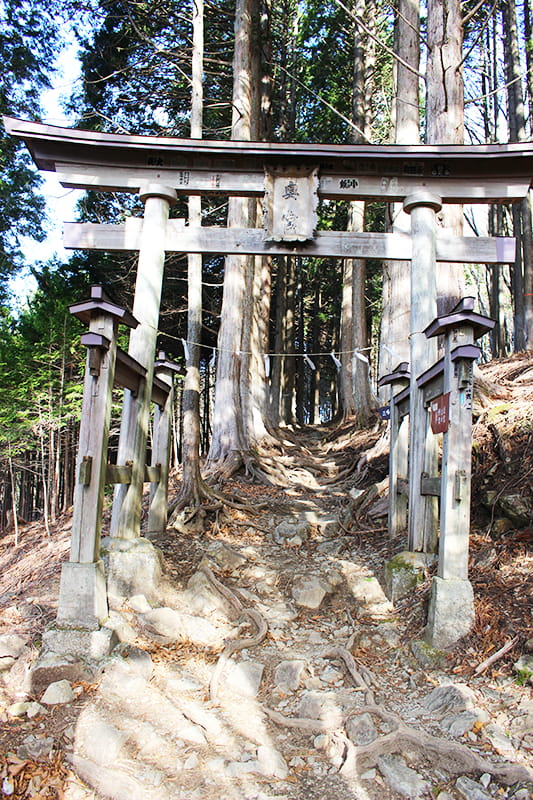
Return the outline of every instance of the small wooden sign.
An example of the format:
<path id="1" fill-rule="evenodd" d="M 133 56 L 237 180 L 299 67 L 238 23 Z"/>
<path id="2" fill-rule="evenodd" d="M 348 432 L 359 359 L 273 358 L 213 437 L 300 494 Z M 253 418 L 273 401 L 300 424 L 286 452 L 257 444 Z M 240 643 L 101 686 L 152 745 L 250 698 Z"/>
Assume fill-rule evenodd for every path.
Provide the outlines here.
<path id="1" fill-rule="evenodd" d="M 303 242 L 313 240 L 317 224 L 318 184 L 318 168 L 289 168 L 267 169 L 265 175 L 264 218 L 265 240 L 276 242 Z"/>
<path id="2" fill-rule="evenodd" d="M 390 405 L 386 405 L 379 408 L 378 407 L 378 412 L 382 420 L 389 420 L 390 418 Z"/>
<path id="3" fill-rule="evenodd" d="M 438 397 L 431 402 L 431 429 L 434 434 L 443 433 L 447 431 L 449 426 L 449 407 L 450 393 L 448 392 Z"/>

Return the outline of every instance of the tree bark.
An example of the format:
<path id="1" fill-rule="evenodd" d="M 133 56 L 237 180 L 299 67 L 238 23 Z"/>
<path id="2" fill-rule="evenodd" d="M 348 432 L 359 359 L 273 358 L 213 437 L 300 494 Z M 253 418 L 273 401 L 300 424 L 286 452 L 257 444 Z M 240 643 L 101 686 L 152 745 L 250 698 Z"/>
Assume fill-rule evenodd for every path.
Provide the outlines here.
<path id="1" fill-rule="evenodd" d="M 364 259 L 348 259 L 344 263 L 340 334 L 341 364 L 338 391 L 343 418 L 355 416 L 356 425 L 365 426 L 371 416 L 372 398 L 370 389 L 368 363 L 361 359 L 361 351 L 366 350 L 367 340 L 366 311 L 365 297 L 366 263 Z M 363 138 L 370 138 L 370 112 L 375 62 L 375 45 L 373 40 L 365 41 L 359 25 L 354 24 L 352 107 L 352 120 L 363 135 L 352 136 L 355 144 Z M 365 212 L 365 202 L 358 201 L 350 203 L 348 230 L 362 232 L 364 228 Z M 356 0 L 354 9 L 356 19 L 364 18 L 371 27 L 375 18 L 373 3 L 368 0 Z"/>
<path id="2" fill-rule="evenodd" d="M 281 421 L 283 425 L 291 425 L 294 421 L 294 385 L 296 370 L 294 347 L 294 318 L 296 306 L 296 256 L 287 256 L 285 296 L 285 313 L 283 329 L 282 362 L 281 389 Z"/>
<path id="3" fill-rule="evenodd" d="M 427 28 L 428 60 L 426 74 L 426 136 L 428 144 L 464 144 L 464 90 L 461 64 L 462 58 L 463 30 L 460 0 L 429 0 L 427 6 Z M 448 313 L 457 303 L 464 292 L 464 264 L 437 264 L 437 314 Z M 451 228 L 457 236 L 463 235 L 463 211 L 461 205 L 445 205 L 439 215 L 439 221 L 444 227 Z"/>
<path id="4" fill-rule="evenodd" d="M 284 344 L 284 324 L 286 309 L 286 298 L 285 287 L 287 258 L 278 256 L 277 261 L 276 290 L 275 295 L 275 320 L 274 343 L 274 355 L 271 360 L 271 367 L 270 418 L 274 427 L 278 427 L 280 423 L 281 407 L 281 391 L 283 367 L 283 359 L 281 355 Z"/>
<path id="5" fill-rule="evenodd" d="M 221 318 L 218 341 L 218 358 L 213 419 L 213 432 L 208 459 L 209 463 L 219 471 L 227 475 L 231 474 L 241 466 L 244 453 L 247 449 L 244 430 L 240 388 L 243 341 L 243 320 L 245 313 L 246 290 L 254 281 L 250 279 L 251 259 L 239 256 L 226 256 Z M 234 80 L 233 91 L 232 140 L 251 141 L 252 121 L 252 77 L 253 73 L 252 44 L 252 23 L 257 5 L 256 0 L 237 0 L 235 16 L 235 45 L 233 67 Z M 227 223 L 228 227 L 250 227 L 250 201 L 245 198 L 230 198 Z"/>
<path id="6" fill-rule="evenodd" d="M 392 142 L 414 145 L 420 142 L 418 69 L 420 60 L 420 9 L 418 0 L 399 0 L 395 23 L 395 51 L 404 62 L 412 66 L 412 71 L 395 59 L 393 65 L 395 86 L 392 113 Z M 388 261 L 383 268 L 382 314 L 380 340 L 379 369 L 380 376 L 390 373 L 398 363 L 409 360 L 409 342 L 406 332 L 409 327 L 410 306 L 409 302 L 410 294 L 409 284 L 410 262 Z M 410 220 L 400 204 L 395 204 L 390 209 L 389 229 L 395 232 L 410 232 Z M 388 386 L 381 400 L 388 403 Z"/>
<path id="7" fill-rule="evenodd" d="M 202 256 L 198 254 L 189 254 L 187 280 L 188 289 L 187 346 L 188 353 L 183 395 L 182 485 L 177 502 L 177 509 L 190 505 L 198 505 L 210 493 L 200 474 L 200 393 L 201 389 L 200 372 L 200 346 L 202 330 Z M 203 132 L 203 64 L 204 34 L 204 9 L 203 0 L 193 0 L 192 18 L 193 24 L 192 81 L 190 131 L 191 138 L 201 139 Z M 201 197 L 191 196 L 188 202 L 188 222 L 191 227 L 201 227 Z"/>
<path id="8" fill-rule="evenodd" d="M 529 195 L 520 205 L 513 207 L 514 234 L 517 240 L 517 257 L 513 270 L 513 290 L 515 306 L 515 350 L 533 349 L 533 264 L 531 203 Z M 507 0 L 502 0 L 501 4 L 504 28 L 504 37 L 508 110 L 509 140 L 519 142 L 527 141 L 527 135 L 518 40 L 515 5 Z"/>

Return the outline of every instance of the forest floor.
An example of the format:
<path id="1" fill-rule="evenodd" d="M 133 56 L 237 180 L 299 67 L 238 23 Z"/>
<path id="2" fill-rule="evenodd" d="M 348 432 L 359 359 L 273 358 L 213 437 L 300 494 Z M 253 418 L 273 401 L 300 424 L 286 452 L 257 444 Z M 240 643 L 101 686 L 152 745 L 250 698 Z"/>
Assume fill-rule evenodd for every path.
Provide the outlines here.
<path id="1" fill-rule="evenodd" d="M 533 704 L 530 672 L 516 669 L 517 659 L 533 660 L 532 578 L 533 360 L 522 355 L 486 365 L 475 411 L 472 528 L 469 576 L 475 592 L 476 622 L 472 633 L 450 652 L 434 652 L 422 643 L 432 573 L 430 567 L 415 591 L 392 605 L 383 593 L 383 565 L 406 544 L 388 539 L 386 528 L 387 455 L 380 428 L 361 432 L 320 428 L 288 433 L 282 459 L 291 484 L 284 488 L 257 486 L 239 477 L 222 488 L 245 499 L 254 513 L 231 510 L 206 518 L 202 530 L 169 531 L 151 538 L 164 555 L 165 578 L 158 604 L 140 596 L 112 603 L 111 621 L 122 641 L 112 658 L 70 680 L 61 702 L 45 702 L 42 689 L 28 689 L 28 672 L 38 657 L 42 634 L 56 616 L 60 566 L 68 556 L 71 517 L 65 514 L 47 537 L 39 523 L 21 526 L 17 548 L 10 534 L 0 540 L 0 676 L 0 796 L 89 800 L 227 800 L 345 800 L 384 800 L 403 797 L 480 800 L 533 797 Z M 12 659 L 2 646 L 13 633 L 23 645 Z"/>

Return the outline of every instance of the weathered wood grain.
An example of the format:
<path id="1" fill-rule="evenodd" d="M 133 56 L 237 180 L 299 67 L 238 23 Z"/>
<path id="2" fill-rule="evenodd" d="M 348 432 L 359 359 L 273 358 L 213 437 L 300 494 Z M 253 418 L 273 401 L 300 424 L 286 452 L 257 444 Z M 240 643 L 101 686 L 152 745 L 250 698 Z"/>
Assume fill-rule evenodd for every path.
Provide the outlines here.
<path id="1" fill-rule="evenodd" d="M 409 234 L 391 233 L 361 233 L 326 231 L 317 232 L 315 240 L 294 247 L 265 241 L 262 229 L 225 228 L 206 227 L 202 228 L 188 228 L 182 220 L 169 220 L 166 227 L 165 248 L 166 252 L 267 255 L 306 255 L 311 257 L 366 258 L 396 260 L 411 260 L 413 253 L 413 242 Z M 141 241 L 142 218 L 131 218 L 122 225 L 115 225 L 92 223 L 66 223 L 64 227 L 64 246 L 69 249 L 126 250 L 139 250 Z M 515 249 L 515 240 L 511 238 L 469 237 L 454 237 L 446 230 L 436 237 L 436 260 L 441 261 L 476 263 L 508 263 L 514 261 Z"/>

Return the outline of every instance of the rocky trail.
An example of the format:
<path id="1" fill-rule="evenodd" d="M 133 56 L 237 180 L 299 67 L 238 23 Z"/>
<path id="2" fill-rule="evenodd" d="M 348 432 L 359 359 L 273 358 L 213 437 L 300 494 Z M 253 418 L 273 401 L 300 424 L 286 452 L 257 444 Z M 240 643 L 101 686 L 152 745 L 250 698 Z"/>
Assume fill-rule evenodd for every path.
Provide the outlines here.
<path id="1" fill-rule="evenodd" d="M 371 443 L 366 432 L 349 456 L 359 471 L 346 470 L 346 448 L 326 445 L 315 433 L 307 442 L 306 458 L 329 463 L 322 473 L 297 470 L 290 488 L 263 488 L 235 480 L 230 488 L 254 508 L 253 515 L 232 509 L 209 520 L 196 520 L 151 538 L 164 556 L 164 577 L 159 598 L 111 598 L 109 625 L 116 632 L 117 645 L 111 656 L 98 664 L 89 659 L 81 666 L 51 655 L 35 668 L 42 632 L 55 615 L 59 567 L 68 550 L 69 519 L 62 520 L 49 543 L 35 524 L 24 529 L 18 551 L 5 539 L 0 554 L 3 577 L 0 638 L 0 775 L 2 797 L 80 800 L 211 800 L 215 798 L 257 800 L 379 800 L 405 797 L 450 800 L 528 799 L 533 791 L 533 736 L 531 582 L 532 555 L 526 527 L 508 526 L 505 539 L 492 537 L 486 520 L 472 533 L 472 580 L 476 593 L 477 629 L 452 653 L 433 651 L 423 642 L 424 610 L 432 569 L 428 569 L 416 589 L 393 605 L 384 592 L 383 565 L 402 547 L 386 537 L 383 496 L 386 458 L 376 450 L 374 461 L 364 457 Z M 485 486 L 495 458 L 510 458 L 502 486 L 511 479 L 512 450 L 500 450 L 489 463 L 486 436 L 479 426 L 479 487 Z M 504 514 L 493 509 L 491 525 Z"/>

